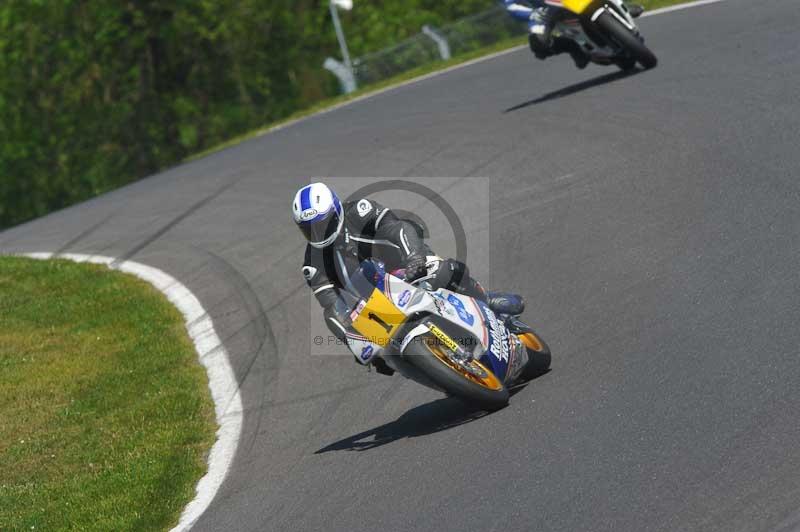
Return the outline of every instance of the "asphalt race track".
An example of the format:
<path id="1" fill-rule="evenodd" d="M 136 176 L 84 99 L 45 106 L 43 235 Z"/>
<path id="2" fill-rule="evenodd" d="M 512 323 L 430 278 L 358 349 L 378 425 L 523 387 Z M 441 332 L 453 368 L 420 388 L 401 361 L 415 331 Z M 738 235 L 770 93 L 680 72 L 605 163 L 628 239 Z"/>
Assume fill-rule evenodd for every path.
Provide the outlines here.
<path id="1" fill-rule="evenodd" d="M 642 19 L 643 32 L 661 61 L 657 69 L 628 76 L 595 66 L 578 72 L 566 57 L 539 63 L 524 49 L 407 86 L 302 122 L 0 234 L 0 252 L 68 251 L 128 258 L 163 269 L 191 288 L 209 311 L 231 355 L 245 404 L 244 427 L 233 469 L 195 530 L 250 530 L 747 531 L 789 532 L 800 529 L 800 102 L 800 13 L 796 0 L 729 1 Z M 491 179 L 490 211 L 479 218 L 491 238 L 491 285 L 518 291 L 528 299 L 527 317 L 554 349 L 553 370 L 517 392 L 506 409 L 486 416 L 401 378 L 369 373 L 346 357 L 309 355 L 309 298 L 300 270 L 303 245 L 289 210 L 292 193 L 311 176 L 375 176 L 484 176 Z"/>

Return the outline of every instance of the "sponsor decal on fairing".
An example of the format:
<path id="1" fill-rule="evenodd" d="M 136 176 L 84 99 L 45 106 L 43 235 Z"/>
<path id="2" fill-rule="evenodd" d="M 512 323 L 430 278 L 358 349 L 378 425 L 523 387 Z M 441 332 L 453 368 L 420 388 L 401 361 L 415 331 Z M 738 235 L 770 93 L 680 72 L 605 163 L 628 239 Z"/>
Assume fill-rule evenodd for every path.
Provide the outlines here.
<path id="1" fill-rule="evenodd" d="M 406 306 L 406 305 L 409 301 L 411 296 L 411 294 L 410 290 L 406 289 L 400 295 L 398 299 L 398 306 L 402 308 Z"/>
<path id="2" fill-rule="evenodd" d="M 361 311 L 365 308 L 366 304 L 366 300 L 360 300 L 356 306 L 350 314 L 350 319 L 351 321 L 355 321 L 358 316 L 360 315 Z"/>
<path id="3" fill-rule="evenodd" d="M 364 346 L 361 351 L 360 356 L 363 361 L 367 361 L 368 360 L 372 357 L 374 350 L 373 346 L 368 344 L 369 345 Z"/>
<path id="4" fill-rule="evenodd" d="M 445 315 L 452 316 L 453 312 L 452 308 L 446 303 L 443 295 L 438 292 L 429 294 L 433 297 L 433 301 L 439 314 L 443 316 Z"/>
<path id="5" fill-rule="evenodd" d="M 453 340 L 440 329 L 433 324 L 428 324 L 428 327 L 433 335 L 438 339 L 453 352 L 459 352 L 459 347 L 456 341 Z"/>
<path id="6" fill-rule="evenodd" d="M 489 345 L 488 350 L 499 360 L 507 363 L 509 359 L 509 338 L 508 331 L 504 324 L 500 323 L 495 314 L 488 306 L 483 303 L 478 304 L 485 318 L 487 327 L 489 331 Z"/>
<path id="7" fill-rule="evenodd" d="M 508 370 L 506 380 L 507 382 L 516 379 L 521 373 L 525 365 L 528 361 L 528 354 L 526 349 L 519 338 L 514 335 L 510 338 L 511 350 L 511 359 L 508 366 Z"/>
<path id="8" fill-rule="evenodd" d="M 459 318 L 468 325 L 472 326 L 474 323 L 474 316 L 467 311 L 463 303 L 459 298 L 452 294 L 447 295 L 447 299 L 455 308 Z"/>

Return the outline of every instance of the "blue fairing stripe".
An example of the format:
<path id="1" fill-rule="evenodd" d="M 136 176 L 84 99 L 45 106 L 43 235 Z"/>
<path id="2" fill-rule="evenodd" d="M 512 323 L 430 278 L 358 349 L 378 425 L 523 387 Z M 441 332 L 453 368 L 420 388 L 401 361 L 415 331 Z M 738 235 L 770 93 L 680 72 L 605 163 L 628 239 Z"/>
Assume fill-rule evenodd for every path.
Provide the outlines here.
<path id="1" fill-rule="evenodd" d="M 302 190 L 301 195 L 301 210 L 306 210 L 311 208 L 310 198 L 311 186 L 307 186 Z"/>

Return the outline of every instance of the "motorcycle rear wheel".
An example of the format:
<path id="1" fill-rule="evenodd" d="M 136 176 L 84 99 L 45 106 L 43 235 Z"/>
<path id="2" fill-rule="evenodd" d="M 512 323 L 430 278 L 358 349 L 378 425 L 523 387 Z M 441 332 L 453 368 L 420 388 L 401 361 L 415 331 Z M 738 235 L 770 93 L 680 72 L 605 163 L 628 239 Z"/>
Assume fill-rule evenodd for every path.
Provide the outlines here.
<path id="1" fill-rule="evenodd" d="M 610 13 L 604 12 L 596 21 L 597 26 L 614 41 L 623 48 L 638 62 L 646 69 L 651 69 L 655 67 L 658 62 L 657 58 L 649 48 L 643 43 L 641 39 L 622 24 Z"/>
<path id="2" fill-rule="evenodd" d="M 416 339 L 406 348 L 403 358 L 422 372 L 447 393 L 456 397 L 470 404 L 489 410 L 497 410 L 506 406 L 509 400 L 509 392 L 502 382 L 491 371 L 478 361 L 474 360 L 469 363 L 486 377 L 476 376 L 467 371 L 448 357 L 447 348 L 439 344 L 436 338 L 430 335 L 425 335 Z"/>

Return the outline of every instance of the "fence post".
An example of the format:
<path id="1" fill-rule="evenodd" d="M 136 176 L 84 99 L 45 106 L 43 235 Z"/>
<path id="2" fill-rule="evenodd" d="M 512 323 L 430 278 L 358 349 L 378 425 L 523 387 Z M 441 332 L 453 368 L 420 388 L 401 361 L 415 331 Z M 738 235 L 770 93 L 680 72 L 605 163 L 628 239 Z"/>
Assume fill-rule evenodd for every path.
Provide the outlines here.
<path id="1" fill-rule="evenodd" d="M 424 25 L 422 28 L 422 33 L 432 39 L 437 45 L 442 60 L 447 60 L 451 58 L 451 54 L 449 44 L 446 38 L 434 28 L 428 25 Z"/>
<path id="2" fill-rule="evenodd" d="M 324 62 L 323 67 L 333 73 L 339 80 L 343 94 L 348 94 L 356 90 L 356 82 L 352 70 L 342 63 L 328 56 Z"/>

